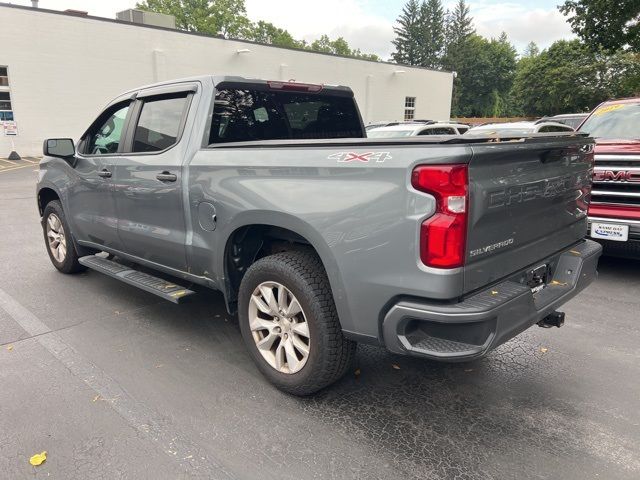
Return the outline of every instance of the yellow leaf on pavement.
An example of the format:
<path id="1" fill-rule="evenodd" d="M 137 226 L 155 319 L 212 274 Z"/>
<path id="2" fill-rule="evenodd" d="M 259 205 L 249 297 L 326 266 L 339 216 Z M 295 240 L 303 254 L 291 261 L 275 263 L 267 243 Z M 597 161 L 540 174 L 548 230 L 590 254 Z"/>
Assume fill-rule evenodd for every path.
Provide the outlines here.
<path id="1" fill-rule="evenodd" d="M 545 347 L 541 347 L 540 350 L 542 353 L 546 353 L 548 350 L 549 349 Z"/>
<path id="2" fill-rule="evenodd" d="M 8 351 L 12 351 L 14 347 L 12 346 L 14 345 L 9 345 L 7 348 Z"/>
<path id="3" fill-rule="evenodd" d="M 34 466 L 38 466 L 42 464 L 47 458 L 47 453 L 48 452 L 44 451 L 40 453 L 33 455 L 30 459 L 30 464 Z"/>

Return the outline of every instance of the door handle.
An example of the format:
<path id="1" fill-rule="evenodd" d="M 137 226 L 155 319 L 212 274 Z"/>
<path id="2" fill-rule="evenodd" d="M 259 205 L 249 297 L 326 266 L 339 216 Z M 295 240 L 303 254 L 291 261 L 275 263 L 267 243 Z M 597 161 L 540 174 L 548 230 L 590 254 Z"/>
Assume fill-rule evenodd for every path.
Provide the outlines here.
<path id="1" fill-rule="evenodd" d="M 103 178 L 110 178 L 112 177 L 112 173 L 106 169 L 102 169 L 99 173 L 98 171 L 98 176 L 102 177 Z"/>
<path id="2" fill-rule="evenodd" d="M 174 182 L 177 180 L 177 176 L 167 171 L 164 171 L 156 175 L 157 179 L 163 182 Z"/>

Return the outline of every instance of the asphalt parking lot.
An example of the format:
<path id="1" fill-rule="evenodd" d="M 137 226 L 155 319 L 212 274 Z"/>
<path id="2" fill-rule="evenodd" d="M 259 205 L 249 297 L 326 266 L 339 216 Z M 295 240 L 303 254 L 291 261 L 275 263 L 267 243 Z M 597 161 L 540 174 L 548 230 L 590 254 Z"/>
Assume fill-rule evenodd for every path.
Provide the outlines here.
<path id="1" fill-rule="evenodd" d="M 0 478 L 113 479 L 117 478 L 324 479 L 508 479 L 640 479 L 640 261 L 602 259 L 599 280 L 566 306 L 567 322 L 562 329 L 531 329 L 479 362 L 448 365 L 395 356 L 380 348 L 359 347 L 356 372 L 312 398 L 292 398 L 272 388 L 254 367 L 244 349 L 235 320 L 226 314 L 220 294 L 203 291 L 189 305 L 177 306 L 94 272 L 71 276 L 60 275 L 48 261 L 36 210 L 34 164 L 0 171 L 0 465 Z M 29 465 L 29 456 L 47 450 L 48 460 L 38 468 Z"/>

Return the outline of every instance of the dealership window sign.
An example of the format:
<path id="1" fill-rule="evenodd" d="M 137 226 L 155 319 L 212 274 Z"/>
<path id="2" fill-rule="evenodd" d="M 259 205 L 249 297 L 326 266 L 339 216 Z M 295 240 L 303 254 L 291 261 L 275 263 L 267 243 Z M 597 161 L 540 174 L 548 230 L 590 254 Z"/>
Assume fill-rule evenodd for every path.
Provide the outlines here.
<path id="1" fill-rule="evenodd" d="M 17 123 L 14 121 L 11 121 L 7 122 L 3 122 L 4 135 L 7 136 L 17 136 L 18 134 Z"/>

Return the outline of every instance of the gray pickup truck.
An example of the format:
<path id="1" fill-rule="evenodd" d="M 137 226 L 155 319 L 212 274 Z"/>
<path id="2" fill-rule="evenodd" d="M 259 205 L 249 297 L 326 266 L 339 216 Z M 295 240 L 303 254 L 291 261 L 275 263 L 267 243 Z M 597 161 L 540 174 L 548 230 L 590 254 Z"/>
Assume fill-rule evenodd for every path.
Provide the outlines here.
<path id="1" fill-rule="evenodd" d="M 564 314 L 555 310 L 596 279 L 600 245 L 585 238 L 593 164 L 593 140 L 581 133 L 533 134 L 526 138 L 454 137 L 418 137 L 410 139 L 368 139 L 352 92 L 344 87 L 253 80 L 236 77 L 206 76 L 152 85 L 127 92 L 109 103 L 76 144 L 70 139 L 46 139 L 37 188 L 37 199 L 48 253 L 54 266 L 63 273 L 75 273 L 88 267 L 176 303 L 184 302 L 202 286 L 221 291 L 230 313 L 237 313 L 243 339 L 259 370 L 280 389 L 298 395 L 310 394 L 338 380 L 351 365 L 357 342 L 380 345 L 395 353 L 445 361 L 474 360 L 536 323 L 545 327 L 562 325 Z"/>

